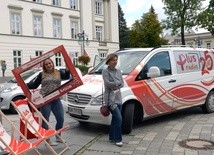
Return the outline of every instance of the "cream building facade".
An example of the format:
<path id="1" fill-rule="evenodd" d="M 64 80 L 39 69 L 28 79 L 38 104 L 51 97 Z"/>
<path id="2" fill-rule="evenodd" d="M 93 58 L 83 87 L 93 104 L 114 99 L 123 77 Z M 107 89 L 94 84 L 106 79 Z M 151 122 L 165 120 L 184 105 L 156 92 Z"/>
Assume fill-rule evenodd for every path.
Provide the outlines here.
<path id="1" fill-rule="evenodd" d="M 11 70 L 18 66 L 27 62 L 32 58 L 34 58 L 60 45 L 63 45 L 71 58 L 74 64 L 78 64 L 77 58 L 84 53 L 84 49 L 91 59 L 91 60 L 88 66 L 93 66 L 97 59 L 104 59 L 107 54 L 117 51 L 119 47 L 118 9 L 118 0 L 3 0 L 0 5 L 1 12 L 0 17 L 1 21 L 0 30 L 0 61 L 5 60 L 7 64 L 6 76 L 12 76 Z M 63 66 L 64 64 L 63 58 L 61 54 L 57 54 L 54 59 L 57 66 Z"/>
<path id="2" fill-rule="evenodd" d="M 201 47 L 210 49 L 214 49 L 214 36 L 212 36 L 210 32 L 198 33 L 190 32 L 192 33 L 185 33 L 185 41 L 186 45 L 197 47 Z M 169 44 L 174 45 L 181 45 L 181 37 L 179 35 L 177 36 L 166 35 L 165 37 L 168 41 L 169 39 Z"/>

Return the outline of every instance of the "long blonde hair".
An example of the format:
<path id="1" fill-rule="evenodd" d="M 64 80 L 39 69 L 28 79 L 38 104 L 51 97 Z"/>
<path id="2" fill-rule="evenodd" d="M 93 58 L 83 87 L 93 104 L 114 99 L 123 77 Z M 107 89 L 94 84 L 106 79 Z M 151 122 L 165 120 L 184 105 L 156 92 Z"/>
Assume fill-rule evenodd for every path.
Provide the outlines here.
<path id="1" fill-rule="evenodd" d="M 52 60 L 53 59 L 47 58 L 49 59 L 45 59 L 42 64 L 42 70 L 43 68 L 42 74 L 42 78 L 44 78 L 47 74 L 48 73 L 47 70 L 45 66 L 45 61 L 47 60 L 51 61 L 51 62 L 53 65 L 53 71 L 50 73 L 56 78 L 60 78 L 60 72 L 59 71 L 55 69 L 55 66 Z"/>

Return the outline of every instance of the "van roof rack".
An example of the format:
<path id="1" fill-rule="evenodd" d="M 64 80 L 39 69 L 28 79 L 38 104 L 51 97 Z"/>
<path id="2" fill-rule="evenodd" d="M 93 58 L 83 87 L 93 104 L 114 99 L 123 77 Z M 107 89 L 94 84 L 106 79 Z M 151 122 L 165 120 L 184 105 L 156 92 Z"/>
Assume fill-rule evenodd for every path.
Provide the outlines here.
<path id="1" fill-rule="evenodd" d="M 195 46 L 189 45 L 161 45 L 161 47 L 193 47 Z"/>

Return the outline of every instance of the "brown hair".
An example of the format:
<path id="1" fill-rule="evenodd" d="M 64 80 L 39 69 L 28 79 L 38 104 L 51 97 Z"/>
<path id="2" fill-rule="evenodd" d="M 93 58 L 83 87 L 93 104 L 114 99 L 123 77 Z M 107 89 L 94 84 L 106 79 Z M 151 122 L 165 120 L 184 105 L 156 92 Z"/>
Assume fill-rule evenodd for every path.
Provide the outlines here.
<path id="1" fill-rule="evenodd" d="M 42 64 L 42 70 L 43 68 L 42 77 L 43 79 L 46 75 L 47 74 L 47 70 L 45 66 L 45 62 L 46 60 L 50 60 L 53 65 L 53 70 L 51 74 L 55 77 L 58 78 L 60 78 L 60 74 L 58 70 L 55 69 L 55 66 L 52 60 L 53 59 L 47 58 L 49 59 L 45 59 Z"/>
<path id="2" fill-rule="evenodd" d="M 118 58 L 118 55 L 114 54 L 116 53 L 113 53 L 109 54 L 106 58 L 106 64 L 108 64 L 110 60 L 114 59 L 115 57 Z"/>

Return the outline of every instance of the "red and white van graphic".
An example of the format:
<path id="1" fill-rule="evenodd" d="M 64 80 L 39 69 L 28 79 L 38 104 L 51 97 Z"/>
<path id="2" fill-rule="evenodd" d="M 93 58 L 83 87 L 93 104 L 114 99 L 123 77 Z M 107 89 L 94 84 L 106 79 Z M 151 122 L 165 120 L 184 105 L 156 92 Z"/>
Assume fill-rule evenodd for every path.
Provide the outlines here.
<path id="1" fill-rule="evenodd" d="M 200 105 L 205 112 L 209 113 L 214 112 L 214 50 L 208 49 L 185 47 L 162 47 L 153 49 L 150 48 L 125 50 L 117 52 L 118 58 L 117 68 L 120 69 L 124 77 L 124 86 L 121 90 L 123 101 L 123 107 L 122 111 L 123 119 L 123 131 L 127 133 L 131 132 L 134 121 L 141 120 L 173 112 L 177 110 Z M 99 64 L 88 74 L 83 77 L 83 85 L 69 92 L 68 95 L 69 114 L 74 118 L 80 122 L 90 122 L 102 124 L 110 124 L 110 117 L 105 118 L 100 115 L 99 108 L 101 105 L 103 89 L 102 74 L 102 69 L 106 66 L 104 61 Z M 78 97 L 78 102 L 74 99 Z"/>

